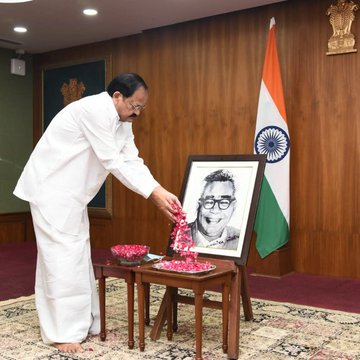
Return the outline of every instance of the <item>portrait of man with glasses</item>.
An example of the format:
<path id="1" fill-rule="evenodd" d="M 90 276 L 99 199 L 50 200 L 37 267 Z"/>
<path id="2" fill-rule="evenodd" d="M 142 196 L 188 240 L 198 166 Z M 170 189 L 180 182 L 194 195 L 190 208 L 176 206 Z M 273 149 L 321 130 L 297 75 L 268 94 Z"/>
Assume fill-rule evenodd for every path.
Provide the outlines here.
<path id="1" fill-rule="evenodd" d="M 236 189 L 234 178 L 232 173 L 224 168 L 210 173 L 204 179 L 205 183 L 200 197 L 197 202 L 197 215 L 195 221 L 189 223 L 192 237 L 197 247 L 206 247 L 233 250 L 237 249 L 240 233 L 240 229 L 230 226 L 229 223 L 236 208 L 237 202 L 235 195 Z"/>

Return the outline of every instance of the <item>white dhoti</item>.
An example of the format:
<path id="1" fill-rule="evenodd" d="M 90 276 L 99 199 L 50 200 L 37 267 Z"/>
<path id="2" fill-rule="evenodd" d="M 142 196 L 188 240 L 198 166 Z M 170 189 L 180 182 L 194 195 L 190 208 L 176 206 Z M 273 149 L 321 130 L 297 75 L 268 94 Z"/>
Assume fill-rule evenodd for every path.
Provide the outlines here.
<path id="1" fill-rule="evenodd" d="M 91 257 L 91 252 L 89 234 L 89 225 L 86 210 L 83 219 L 83 231 L 77 235 L 66 234 L 56 229 L 45 220 L 37 206 L 31 204 L 31 210 L 34 226 L 38 250 L 36 271 L 35 294 L 36 306 L 39 319 L 42 338 L 45 344 L 60 343 L 69 343 L 82 342 L 90 334 L 99 334 L 100 328 L 99 303 Z"/>

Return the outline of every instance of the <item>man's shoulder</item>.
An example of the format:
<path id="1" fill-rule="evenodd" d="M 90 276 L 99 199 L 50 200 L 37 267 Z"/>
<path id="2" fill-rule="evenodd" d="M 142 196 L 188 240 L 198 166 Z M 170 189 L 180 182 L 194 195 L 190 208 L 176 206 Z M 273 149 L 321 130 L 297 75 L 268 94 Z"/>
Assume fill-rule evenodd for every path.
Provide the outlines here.
<path id="1" fill-rule="evenodd" d="M 111 98 L 107 92 L 105 91 L 95 94 L 88 95 L 81 98 L 76 102 L 73 102 L 73 104 L 77 103 L 81 104 L 82 103 L 89 103 L 94 105 L 100 103 L 110 103 L 111 99 Z"/>
<path id="2" fill-rule="evenodd" d="M 74 112 L 84 113 L 85 117 L 88 117 L 90 113 L 92 118 L 100 119 L 106 117 L 110 119 L 116 118 L 118 115 L 111 97 L 106 91 L 100 93 L 86 96 L 70 104 L 69 105 Z"/>

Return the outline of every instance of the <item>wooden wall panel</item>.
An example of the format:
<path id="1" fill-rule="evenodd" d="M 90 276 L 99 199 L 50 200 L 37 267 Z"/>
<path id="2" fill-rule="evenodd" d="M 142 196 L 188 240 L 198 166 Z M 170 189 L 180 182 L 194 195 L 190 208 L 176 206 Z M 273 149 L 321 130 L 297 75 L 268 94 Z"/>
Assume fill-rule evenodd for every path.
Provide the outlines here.
<path id="1" fill-rule="evenodd" d="M 270 18 L 275 15 L 277 27 L 277 40 L 291 141 L 291 252 L 294 270 L 323 275 L 347 276 L 360 278 L 358 259 L 359 249 L 359 195 L 360 123 L 357 96 L 360 92 L 359 73 L 360 62 L 358 53 L 333 56 L 326 56 L 327 42 L 332 32 L 326 12 L 331 0 L 304 1 L 300 0 L 289 0 L 281 3 L 143 32 L 137 35 L 98 44 L 38 55 L 35 62 L 37 69 L 35 87 L 35 124 L 39 121 L 40 109 L 36 107 L 36 94 L 39 94 L 41 68 L 46 64 L 104 53 L 112 57 L 112 75 L 125 71 L 140 72 L 150 87 L 149 104 L 142 117 L 133 124 L 136 140 L 141 155 L 159 181 L 172 192 L 179 193 L 188 154 L 213 154 L 252 153 L 258 99 L 263 62 Z M 169 230 L 168 222 L 150 202 L 129 191 L 115 180 L 113 186 L 113 216 L 111 220 L 92 219 L 92 240 L 95 247 L 107 247 L 119 242 L 150 243 L 153 252 L 165 251 Z M 360 42 L 360 20 L 356 19 L 351 29 Z"/>
<path id="2" fill-rule="evenodd" d="M 292 236 L 292 250 L 293 256 L 296 260 L 296 271 L 314 274 L 324 274 L 334 276 L 339 276 L 339 272 L 344 277 L 358 277 L 360 269 L 359 263 L 353 260 L 360 251 L 360 238 L 358 234 L 348 236 L 342 232 L 304 231 L 293 231 Z"/>
<path id="3" fill-rule="evenodd" d="M 34 241 L 35 237 L 30 213 L 26 212 L 25 213 L 7 214 L 0 214 L 0 244 L 19 243 L 25 241 Z"/>

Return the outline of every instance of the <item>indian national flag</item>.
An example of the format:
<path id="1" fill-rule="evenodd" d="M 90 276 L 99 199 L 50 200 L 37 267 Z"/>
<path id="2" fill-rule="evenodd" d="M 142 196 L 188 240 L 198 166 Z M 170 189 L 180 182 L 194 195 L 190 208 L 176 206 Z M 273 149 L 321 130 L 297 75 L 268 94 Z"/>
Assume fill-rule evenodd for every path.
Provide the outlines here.
<path id="1" fill-rule="evenodd" d="M 256 247 L 261 257 L 265 257 L 288 242 L 289 234 L 289 217 L 290 213 L 289 194 L 290 145 L 286 115 L 278 56 L 276 44 L 275 29 L 275 19 L 271 18 L 270 27 L 264 65 L 259 98 L 254 145 L 254 153 L 267 154 L 267 159 L 254 228 L 257 234 Z"/>

